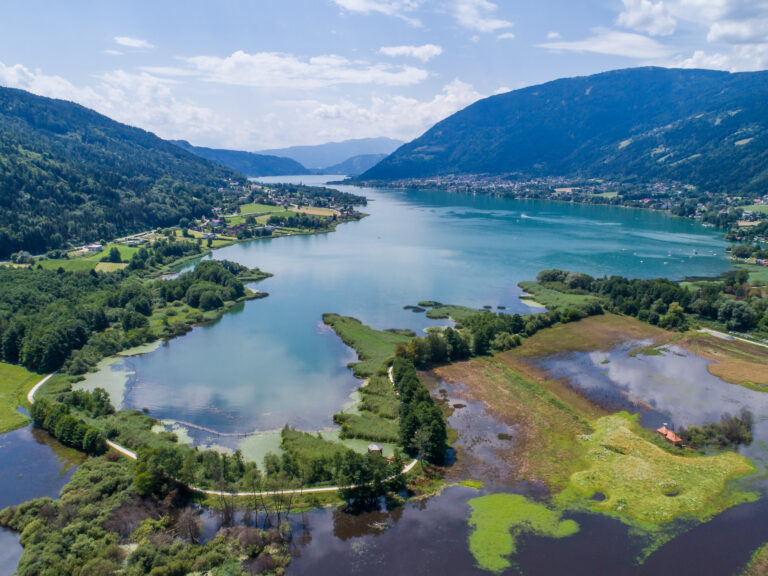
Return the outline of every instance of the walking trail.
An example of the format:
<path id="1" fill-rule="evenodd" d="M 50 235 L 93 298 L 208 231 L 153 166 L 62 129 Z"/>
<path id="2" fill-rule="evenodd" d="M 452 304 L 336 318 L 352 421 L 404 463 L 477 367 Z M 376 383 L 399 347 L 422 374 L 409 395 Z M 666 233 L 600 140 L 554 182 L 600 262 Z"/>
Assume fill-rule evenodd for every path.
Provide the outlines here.
<path id="1" fill-rule="evenodd" d="M 335 486 L 316 488 L 305 488 L 285 490 L 254 492 L 228 492 L 209 490 L 190 485 L 185 486 L 190 490 L 199 493 L 216 496 L 239 497 L 266 496 L 294 494 L 300 494 L 323 493 L 335 492 L 344 489 L 351 489 L 358 488 L 365 485 Z M 133 460 L 138 460 L 138 455 L 134 452 L 109 440 L 105 440 L 108 446 L 123 455 Z M 34 404 L 34 396 L 38 389 L 50 379 L 56 372 L 50 374 L 37 383 L 28 393 L 27 398 L 30 404 Z M 401 472 L 386 479 L 386 481 L 390 481 L 398 476 L 409 473 L 418 463 L 418 459 L 413 459 Z M 390 379 L 393 383 L 391 370 L 390 367 Z"/>

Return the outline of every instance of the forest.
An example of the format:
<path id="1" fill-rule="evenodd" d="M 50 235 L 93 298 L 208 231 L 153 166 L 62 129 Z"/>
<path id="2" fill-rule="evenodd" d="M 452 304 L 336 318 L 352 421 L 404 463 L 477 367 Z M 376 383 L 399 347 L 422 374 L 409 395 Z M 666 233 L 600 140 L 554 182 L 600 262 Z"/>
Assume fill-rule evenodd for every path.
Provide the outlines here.
<path id="1" fill-rule="evenodd" d="M 221 200 L 231 182 L 245 183 L 244 177 L 230 169 L 198 157 L 146 131 L 121 124 L 76 104 L 34 95 L 24 91 L 0 87 L 0 260 L 21 250 L 39 254 L 54 249 L 112 238 L 153 228 L 176 224 L 181 217 L 197 217 L 210 212 Z"/>
<path id="2" fill-rule="evenodd" d="M 39 267 L 23 269 L 0 267 L 0 282 L 4 286 L 0 296 L 0 361 L 22 365 L 33 372 L 46 373 L 61 369 L 72 374 L 82 374 L 104 357 L 143 343 L 185 332 L 189 324 L 202 321 L 204 312 L 218 309 L 226 302 L 244 298 L 245 288 L 238 275 L 252 272 L 239 264 L 222 261 L 207 261 L 174 280 L 153 280 L 148 277 L 160 267 L 181 257 L 200 254 L 202 249 L 196 242 L 167 239 L 140 249 L 133 257 L 126 269 L 108 273 L 48 270 Z"/>

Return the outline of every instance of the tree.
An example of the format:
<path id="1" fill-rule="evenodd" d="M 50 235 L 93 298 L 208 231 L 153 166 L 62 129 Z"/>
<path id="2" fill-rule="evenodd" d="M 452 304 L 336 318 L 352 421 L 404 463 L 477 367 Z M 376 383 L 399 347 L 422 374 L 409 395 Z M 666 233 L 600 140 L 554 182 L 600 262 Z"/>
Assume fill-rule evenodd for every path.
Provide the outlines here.
<path id="1" fill-rule="evenodd" d="M 108 262 L 114 263 L 118 263 L 122 262 L 121 255 L 119 249 L 115 246 L 110 248 L 108 256 Z"/>

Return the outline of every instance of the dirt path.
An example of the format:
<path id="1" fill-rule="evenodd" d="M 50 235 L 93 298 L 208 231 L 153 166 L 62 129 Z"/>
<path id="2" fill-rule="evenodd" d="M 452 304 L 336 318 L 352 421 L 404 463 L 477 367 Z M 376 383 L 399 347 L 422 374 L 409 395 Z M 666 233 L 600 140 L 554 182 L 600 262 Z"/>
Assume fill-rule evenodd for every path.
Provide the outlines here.
<path id="1" fill-rule="evenodd" d="M 358 485 L 344 486 L 336 486 L 317 488 L 306 488 L 287 490 L 256 492 L 224 492 L 204 489 L 190 485 L 186 485 L 187 488 L 195 492 L 209 495 L 233 497 L 267 496 L 291 494 L 320 493 L 335 492 L 344 489 L 356 488 L 361 487 Z M 107 445 L 116 451 L 133 460 L 139 460 L 136 453 L 111 441 L 106 440 Z M 30 404 L 34 404 L 34 395 L 38 389 L 50 379 L 57 372 L 54 372 L 45 377 L 32 388 L 27 397 Z M 386 479 L 386 481 L 391 480 L 400 475 L 409 473 L 418 463 L 418 459 L 414 459 L 413 461 L 403 468 L 401 472 Z"/>
<path id="2" fill-rule="evenodd" d="M 714 337 L 729 341 L 735 340 L 751 344 L 762 347 L 768 349 L 768 344 L 762 343 L 725 333 L 711 329 L 703 328 L 697 331 L 699 332 L 708 334 Z"/>

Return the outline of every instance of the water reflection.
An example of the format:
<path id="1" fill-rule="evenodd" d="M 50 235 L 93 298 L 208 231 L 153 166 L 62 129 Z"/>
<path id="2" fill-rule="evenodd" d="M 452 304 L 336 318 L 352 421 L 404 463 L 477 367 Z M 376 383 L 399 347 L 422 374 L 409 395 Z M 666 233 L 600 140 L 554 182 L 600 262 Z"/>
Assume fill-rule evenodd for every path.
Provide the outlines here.
<path id="1" fill-rule="evenodd" d="M 70 479 L 77 465 L 85 459 L 83 455 L 58 443 L 46 432 L 33 426 L 28 426 L 0 436 L 0 505 L 0 509 L 12 505 L 20 504 L 31 499 L 45 496 L 56 498 L 62 488 Z"/>
<path id="2" fill-rule="evenodd" d="M 631 351 L 649 345 L 648 341 L 633 341 L 621 345 L 608 352 L 576 352 L 543 360 L 541 364 L 553 378 L 564 378 L 574 387 L 594 401 L 612 410 L 623 409 L 639 413 L 641 423 L 647 427 L 657 427 L 665 423 L 681 426 L 698 425 L 719 420 L 723 413 L 737 414 L 743 408 L 750 410 L 755 416 L 753 445 L 739 449 L 750 458 L 765 457 L 768 438 L 768 394 L 751 390 L 741 386 L 728 383 L 711 374 L 706 368 L 712 362 L 678 346 L 665 346 L 657 348 L 658 354 L 648 355 L 642 352 L 632 355 Z"/>

